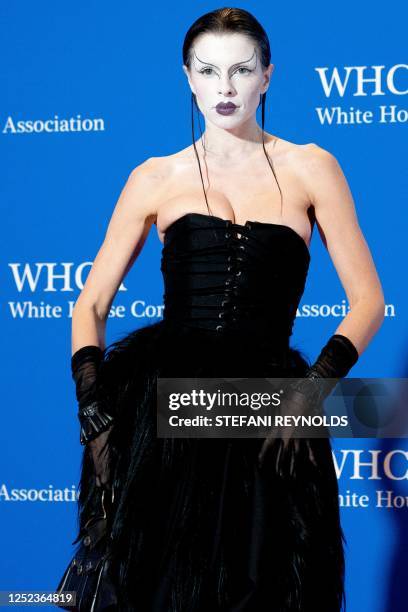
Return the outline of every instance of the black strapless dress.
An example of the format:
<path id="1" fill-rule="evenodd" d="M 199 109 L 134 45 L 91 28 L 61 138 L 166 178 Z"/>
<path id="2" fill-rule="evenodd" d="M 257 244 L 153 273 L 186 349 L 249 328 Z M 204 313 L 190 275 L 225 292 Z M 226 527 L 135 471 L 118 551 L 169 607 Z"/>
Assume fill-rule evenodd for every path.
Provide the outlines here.
<path id="1" fill-rule="evenodd" d="M 187 213 L 166 229 L 161 265 L 164 281 L 164 319 L 131 332 L 107 347 L 101 375 L 101 391 L 108 399 L 115 422 L 110 437 L 111 467 L 116 489 L 112 518 L 113 556 L 112 570 L 124 596 L 119 610 L 141 612 L 339 612 L 342 603 L 344 566 L 343 547 L 344 538 L 339 519 L 338 488 L 329 439 L 311 440 L 318 465 L 311 463 L 302 439 L 295 478 L 283 479 L 275 473 L 272 452 L 261 469 L 256 460 L 263 439 L 164 439 L 156 437 L 156 377 L 261 377 L 302 376 L 311 363 L 289 343 L 298 304 L 303 293 L 310 261 L 310 253 L 302 237 L 289 226 L 249 221 L 243 225 L 205 214 Z M 84 522 L 95 498 L 95 484 L 90 456 L 85 446 L 81 469 L 79 519 Z"/>

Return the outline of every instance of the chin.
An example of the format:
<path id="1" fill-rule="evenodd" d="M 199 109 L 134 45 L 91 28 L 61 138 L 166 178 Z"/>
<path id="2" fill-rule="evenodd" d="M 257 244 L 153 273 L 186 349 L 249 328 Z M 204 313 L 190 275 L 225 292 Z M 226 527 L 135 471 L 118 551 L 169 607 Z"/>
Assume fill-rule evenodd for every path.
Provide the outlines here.
<path id="1" fill-rule="evenodd" d="M 228 129 L 236 128 L 245 123 L 245 119 L 241 116 L 237 116 L 233 115 L 229 116 L 223 116 L 219 115 L 216 111 L 214 111 L 216 116 L 211 118 L 212 119 L 206 118 L 218 127 Z"/>

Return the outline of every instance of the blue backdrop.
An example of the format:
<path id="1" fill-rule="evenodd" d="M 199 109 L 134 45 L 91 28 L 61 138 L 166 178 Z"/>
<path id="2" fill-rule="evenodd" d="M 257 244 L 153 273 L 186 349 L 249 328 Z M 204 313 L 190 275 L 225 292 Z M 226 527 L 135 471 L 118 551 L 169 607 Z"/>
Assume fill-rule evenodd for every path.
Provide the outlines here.
<path id="1" fill-rule="evenodd" d="M 3 396 L 0 436 L 0 519 L 2 548 L 0 574 L 0 590 L 53 590 L 72 554 L 76 518 L 75 495 L 81 455 L 74 389 L 69 370 L 71 310 L 101 243 L 119 193 L 132 169 L 148 157 L 170 154 L 190 144 L 190 92 L 181 65 L 181 48 L 185 31 L 198 16 L 221 5 L 206 2 L 138 3 L 128 0 L 120 2 L 73 1 L 1 4 L 2 105 L 0 114 L 3 176 L 2 286 Z M 314 142 L 336 155 L 350 184 L 361 224 L 383 284 L 386 301 L 385 323 L 353 370 L 353 376 L 407 377 L 408 302 L 404 273 L 408 216 L 406 154 L 408 80 L 406 36 L 407 6 L 402 0 L 377 8 L 368 2 L 331 5 L 319 0 L 313 3 L 244 2 L 238 5 L 253 12 L 269 33 L 275 70 L 267 98 L 266 130 L 299 144 Z M 347 599 L 349 612 L 401 612 L 406 609 L 408 440 L 353 440 L 336 440 L 333 447 L 342 498 L 342 518 L 347 542 Z M 315 232 L 311 247 L 312 260 L 306 290 L 302 298 L 292 340 L 313 359 L 339 324 L 346 298 L 329 257 Z M 113 303 L 127 307 L 125 317 L 111 316 L 108 322 L 107 343 L 134 328 L 154 321 L 162 301 L 163 285 L 159 266 L 161 246 L 154 225 L 142 252 Z"/>

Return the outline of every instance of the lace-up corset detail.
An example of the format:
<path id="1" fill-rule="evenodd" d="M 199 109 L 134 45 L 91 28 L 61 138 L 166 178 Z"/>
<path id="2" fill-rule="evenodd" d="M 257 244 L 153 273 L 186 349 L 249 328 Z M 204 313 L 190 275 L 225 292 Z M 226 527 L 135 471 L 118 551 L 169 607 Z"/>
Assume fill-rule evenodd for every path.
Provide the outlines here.
<path id="1" fill-rule="evenodd" d="M 303 239 L 290 226 L 250 221 L 242 225 L 218 217 L 190 213 L 181 217 L 166 229 L 162 253 L 161 266 L 164 282 L 164 320 L 176 321 L 188 326 L 211 330 L 217 333 L 238 332 L 271 337 L 276 341 L 287 342 L 292 330 L 298 304 L 303 293 L 310 261 L 310 253 Z"/>

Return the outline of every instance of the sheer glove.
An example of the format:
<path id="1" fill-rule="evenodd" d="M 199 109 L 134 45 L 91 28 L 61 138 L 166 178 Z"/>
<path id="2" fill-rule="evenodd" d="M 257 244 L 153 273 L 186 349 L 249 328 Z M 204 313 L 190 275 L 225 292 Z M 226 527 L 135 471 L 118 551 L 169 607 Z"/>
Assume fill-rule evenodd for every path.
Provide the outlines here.
<path id="1" fill-rule="evenodd" d="M 358 351 L 350 339 L 341 334 L 334 334 L 320 352 L 318 359 L 307 371 L 303 378 L 299 378 L 290 384 L 287 392 L 281 402 L 282 414 L 295 416 L 315 413 L 325 399 L 336 385 L 339 378 L 344 378 L 359 358 Z M 295 460 L 299 456 L 302 439 L 294 438 L 295 426 L 290 430 L 286 429 L 284 436 L 282 429 L 274 430 L 273 435 L 268 436 L 265 440 L 258 455 L 259 465 L 262 466 L 266 455 L 271 448 L 276 446 L 276 454 L 275 465 L 277 472 L 281 477 L 287 474 L 294 476 Z M 303 438 L 310 459 L 316 466 L 316 459 L 313 454 L 309 438 Z"/>
<path id="2" fill-rule="evenodd" d="M 114 418 L 109 414 L 107 404 L 97 395 L 98 383 L 98 376 L 104 352 L 98 346 L 87 345 L 75 352 L 71 359 L 71 366 L 72 376 L 76 385 L 76 396 L 78 403 L 78 417 L 80 424 L 80 444 L 88 446 L 91 452 L 94 465 L 97 485 L 109 487 L 108 452 L 107 443 L 111 426 Z"/>

